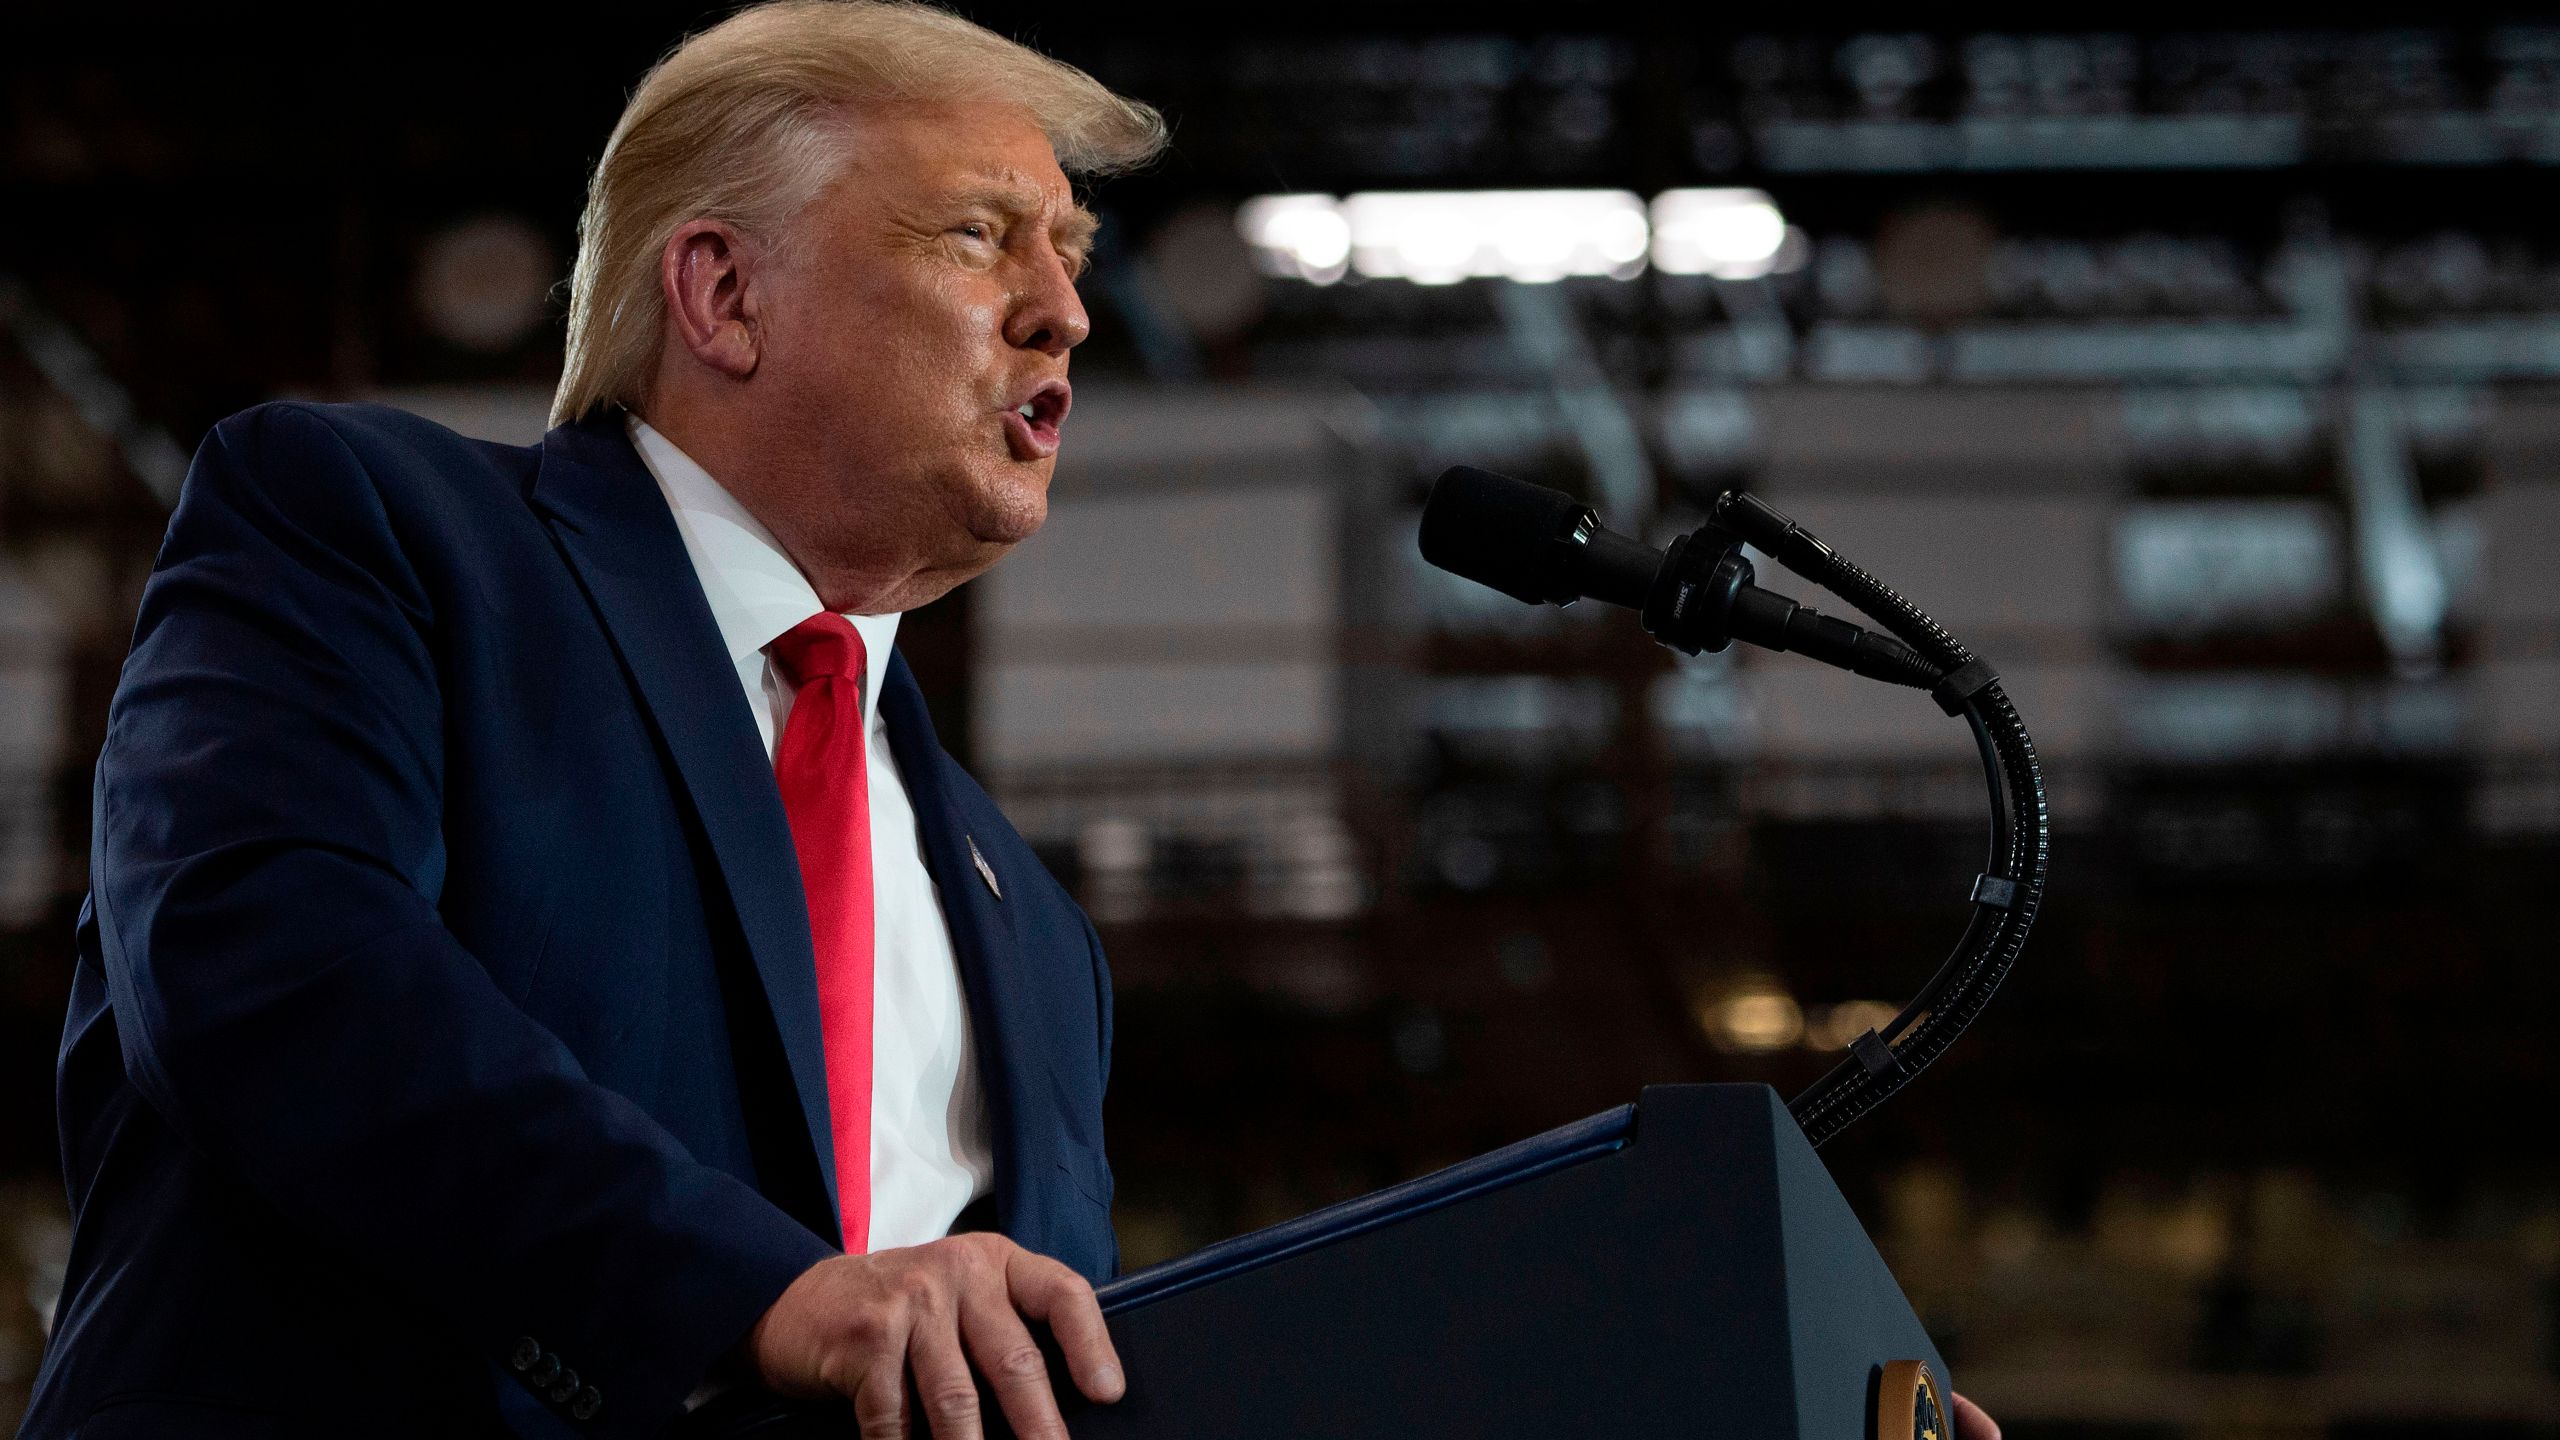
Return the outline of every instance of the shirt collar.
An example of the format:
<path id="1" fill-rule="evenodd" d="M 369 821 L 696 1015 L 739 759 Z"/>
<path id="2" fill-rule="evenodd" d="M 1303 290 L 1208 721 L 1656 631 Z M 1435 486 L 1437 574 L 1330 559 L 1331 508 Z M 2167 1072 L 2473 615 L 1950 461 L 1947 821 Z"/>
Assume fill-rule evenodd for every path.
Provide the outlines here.
<path id="1" fill-rule="evenodd" d="M 632 441 L 669 504 L 730 658 L 742 668 L 777 638 L 824 608 L 813 587 L 762 524 L 700 465 L 634 413 L 625 420 Z M 866 666 L 863 700 L 866 716 L 875 715 L 901 616 L 889 615 L 846 615 L 864 641 Z"/>

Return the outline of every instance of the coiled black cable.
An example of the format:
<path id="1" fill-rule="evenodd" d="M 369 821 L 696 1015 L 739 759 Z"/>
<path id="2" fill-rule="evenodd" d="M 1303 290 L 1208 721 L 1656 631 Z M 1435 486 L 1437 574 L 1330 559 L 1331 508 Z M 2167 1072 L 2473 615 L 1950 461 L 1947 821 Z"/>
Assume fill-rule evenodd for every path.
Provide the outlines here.
<path id="1" fill-rule="evenodd" d="M 1945 1052 L 1977 1017 L 2015 965 L 2041 903 L 2050 851 L 2050 810 L 2032 740 L 1995 677 L 1958 696 L 1942 696 L 1973 730 L 1984 767 L 1993 820 L 1987 863 L 1967 928 L 1947 960 L 1887 1026 L 1860 1038 L 1848 1057 L 1790 1102 L 1790 1110 L 1812 1143 L 1821 1144 L 1889 1097 Z M 1904 642 L 1939 670 L 1942 685 L 1975 664 L 1975 657 L 1930 616 L 1788 518 L 1749 495 L 1729 491 L 1715 506 L 1714 523 L 1745 538 L 1792 571 L 1839 596 Z"/>

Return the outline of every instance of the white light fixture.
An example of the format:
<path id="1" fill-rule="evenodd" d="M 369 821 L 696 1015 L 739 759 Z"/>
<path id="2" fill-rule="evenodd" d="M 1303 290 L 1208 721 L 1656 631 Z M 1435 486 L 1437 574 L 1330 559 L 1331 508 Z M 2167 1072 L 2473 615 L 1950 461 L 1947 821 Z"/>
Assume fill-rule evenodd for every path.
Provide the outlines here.
<path id="1" fill-rule="evenodd" d="M 1806 247 L 1764 191 L 1745 188 L 1670 189 L 1655 197 L 1651 207 L 1651 261 L 1660 270 L 1673 274 L 1703 274 L 1727 280 L 1757 279 L 1799 263 Z"/>
<path id="2" fill-rule="evenodd" d="M 1328 285 L 1343 277 L 1351 251 L 1351 231 L 1334 196 L 1321 194 L 1282 194 L 1253 197 L 1240 206 L 1237 217 L 1237 231 L 1252 247 L 1265 272 Z"/>
<path id="3" fill-rule="evenodd" d="M 1348 270 L 1370 278 L 1399 278 L 1422 284 L 1447 284 L 1478 276 L 1541 284 L 1577 275 L 1631 278 L 1644 268 L 1649 232 L 1643 204 L 1633 193 L 1612 190 L 1365 192 L 1342 198 L 1305 194 L 1256 197 L 1238 211 L 1238 230 L 1256 249 L 1266 272 L 1330 283 Z"/>
<path id="4" fill-rule="evenodd" d="M 1601 190 L 1459 192 L 1365 192 L 1347 197 L 1342 206 L 1351 234 L 1353 268 L 1365 276 L 1440 285 L 1471 277 L 1497 277 L 1538 284 L 1571 276 L 1634 275 L 1642 269 L 1648 231 L 1641 202 L 1630 192 Z"/>

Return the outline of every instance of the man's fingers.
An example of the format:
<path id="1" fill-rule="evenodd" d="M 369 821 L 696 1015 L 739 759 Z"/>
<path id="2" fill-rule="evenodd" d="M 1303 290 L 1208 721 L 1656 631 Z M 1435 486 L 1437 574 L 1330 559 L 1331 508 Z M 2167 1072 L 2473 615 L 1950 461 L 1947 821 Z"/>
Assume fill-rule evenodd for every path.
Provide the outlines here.
<path id="1" fill-rule="evenodd" d="M 1022 1313 L 1049 1324 L 1078 1388 L 1087 1398 L 1102 1403 L 1116 1402 L 1125 1392 L 1124 1376 L 1104 1318 L 1091 1286 L 1072 1269 L 1052 1259 L 1017 1249 L 1009 1259 L 1007 1277 L 1012 1302 Z"/>
<path id="2" fill-rule="evenodd" d="M 860 1440 L 911 1440 L 906 1406 L 906 1367 L 904 1354 L 892 1351 L 863 1373 L 850 1394 Z"/>
<path id="3" fill-rule="evenodd" d="M 1001 1409 L 1020 1440 L 1070 1440 L 1052 1391 L 1045 1358 L 1006 1297 L 990 1288 L 963 1293 L 961 1304 L 961 1331 L 970 1355 L 995 1392 Z"/>
<path id="4" fill-rule="evenodd" d="M 978 1391 L 955 1325 L 947 1316 L 925 1317 L 911 1336 L 909 1355 L 915 1393 L 933 1440 L 981 1440 L 983 1433 Z"/>
<path id="5" fill-rule="evenodd" d="M 1955 1428 L 1957 1440 L 2000 1440 L 2000 1428 L 1980 1407 L 1960 1393 L 1953 1396 Z"/>

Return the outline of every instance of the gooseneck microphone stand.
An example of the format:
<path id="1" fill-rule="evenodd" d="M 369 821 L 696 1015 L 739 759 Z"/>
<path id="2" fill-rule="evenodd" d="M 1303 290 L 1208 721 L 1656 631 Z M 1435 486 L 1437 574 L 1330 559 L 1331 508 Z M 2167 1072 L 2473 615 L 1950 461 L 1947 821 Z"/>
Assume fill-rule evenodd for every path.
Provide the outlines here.
<path id="1" fill-rule="evenodd" d="M 1916 606 L 1796 523 L 1750 494 L 1730 490 L 1717 498 L 1706 526 L 1676 539 L 1666 553 L 1601 528 L 1593 512 L 1563 493 L 1468 467 L 1456 467 L 1436 482 L 1422 519 L 1421 549 L 1429 562 L 1530 603 L 1567 604 L 1583 596 L 1639 610 L 1649 634 L 1686 654 L 1722 650 L 1735 639 L 1802 654 L 1862 675 L 1927 691 L 1942 709 L 1971 727 L 1984 768 L 1992 813 L 1988 859 L 1972 887 L 1968 923 L 1953 952 L 1890 1023 L 1859 1036 L 1839 1064 L 1788 1104 L 1801 1129 L 1817 1146 L 1887 1099 L 1946 1051 L 1980 1013 L 2016 963 L 2040 904 L 2049 857 L 2049 817 L 2043 780 L 2030 737 L 1993 670 Z M 1852 605 L 1888 633 L 1822 615 L 1761 587 L 1740 549 L 1745 542 Z"/>
<path id="2" fill-rule="evenodd" d="M 1888 1098 L 1946 1051 L 1975 1019 L 2013 968 L 2042 901 L 2049 856 L 2049 813 L 2044 783 L 2031 739 L 1994 671 L 1918 607 L 1787 517 L 1747 494 L 1726 491 L 1715 504 L 1710 525 L 1748 541 L 1794 573 L 1836 594 L 1908 646 L 1933 672 L 1926 687 L 1941 709 L 1970 726 L 1983 766 L 1992 815 L 1988 859 L 1972 890 L 1969 921 L 1953 952 L 1889 1024 L 1859 1037 L 1841 1063 L 1790 1102 L 1789 1109 L 1816 1146 Z"/>

